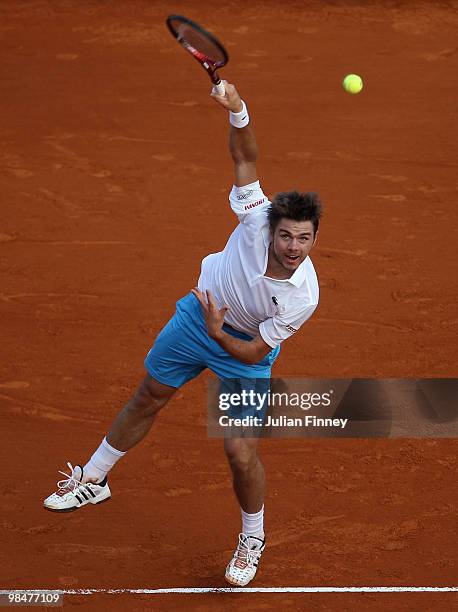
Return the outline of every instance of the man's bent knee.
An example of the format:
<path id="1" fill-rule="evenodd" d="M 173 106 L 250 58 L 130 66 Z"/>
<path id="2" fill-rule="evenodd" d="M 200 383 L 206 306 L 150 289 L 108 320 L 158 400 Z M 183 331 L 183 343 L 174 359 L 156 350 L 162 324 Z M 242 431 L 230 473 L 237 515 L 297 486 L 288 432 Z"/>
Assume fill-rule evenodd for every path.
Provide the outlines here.
<path id="1" fill-rule="evenodd" d="M 134 394 L 130 403 L 130 409 L 140 412 L 140 411 L 154 414 L 160 410 L 169 400 L 176 391 L 176 388 L 162 384 L 147 374 Z"/>

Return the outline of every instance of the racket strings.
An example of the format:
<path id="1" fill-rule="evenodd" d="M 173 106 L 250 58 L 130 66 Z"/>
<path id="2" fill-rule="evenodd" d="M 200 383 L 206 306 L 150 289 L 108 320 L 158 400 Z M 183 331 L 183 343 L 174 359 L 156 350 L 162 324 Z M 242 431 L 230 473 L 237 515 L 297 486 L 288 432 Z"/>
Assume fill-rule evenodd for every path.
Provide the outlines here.
<path id="1" fill-rule="evenodd" d="M 188 47 L 190 52 L 196 52 L 200 57 L 204 57 L 212 63 L 216 65 L 226 63 L 226 56 L 215 42 L 209 38 L 202 32 L 196 29 L 190 24 L 186 23 L 172 22 L 172 27 L 176 30 L 178 41 L 182 44 Z"/>

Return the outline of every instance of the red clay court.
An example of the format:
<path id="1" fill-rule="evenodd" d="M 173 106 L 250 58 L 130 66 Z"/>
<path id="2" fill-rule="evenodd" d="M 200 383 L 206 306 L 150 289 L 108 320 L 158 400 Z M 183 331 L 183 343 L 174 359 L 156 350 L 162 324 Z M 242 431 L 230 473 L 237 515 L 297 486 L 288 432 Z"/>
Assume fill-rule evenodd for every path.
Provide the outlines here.
<path id="1" fill-rule="evenodd" d="M 111 476 L 112 502 L 62 516 L 45 512 L 42 505 L 67 461 L 85 462 L 143 375 L 143 357 L 179 299 L 195 285 L 203 256 L 222 249 L 236 222 L 226 199 L 234 177 L 227 147 L 227 118 L 210 98 L 206 74 L 172 40 L 163 23 L 170 12 L 186 14 L 215 32 L 227 47 L 231 59 L 222 76 L 237 85 L 248 105 L 260 147 L 259 173 L 266 194 L 295 188 L 320 192 L 327 210 L 313 258 L 321 284 L 321 305 L 297 336 L 284 345 L 273 376 L 411 378 L 456 376 L 456 253 L 458 137 L 456 124 L 458 2 L 259 1 L 240 3 L 55 0 L 4 0 L 0 6 L 1 58 L 1 156 L 0 297 L 2 328 L 0 390 L 2 420 L 0 589 L 37 589 L 220 587 L 241 524 L 221 441 L 206 438 L 206 375 L 184 387 L 161 414 L 151 435 L 118 465 Z M 316 586 L 457 586 L 456 512 L 457 440 L 263 440 L 260 450 L 268 475 L 267 546 L 253 587 Z M 163 595 L 66 595 L 65 608 L 87 610 L 275 610 L 450 610 L 457 605 L 457 593 L 311 593 Z M 362 75 L 366 88 L 356 97 L 344 93 L 340 80 L 351 71 Z"/>

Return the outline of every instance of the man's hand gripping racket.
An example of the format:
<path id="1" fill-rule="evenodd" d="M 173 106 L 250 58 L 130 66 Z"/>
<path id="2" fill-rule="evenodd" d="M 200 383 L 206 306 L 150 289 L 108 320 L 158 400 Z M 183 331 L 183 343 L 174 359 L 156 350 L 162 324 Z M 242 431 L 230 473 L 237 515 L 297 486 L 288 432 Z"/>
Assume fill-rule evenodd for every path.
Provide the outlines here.
<path id="1" fill-rule="evenodd" d="M 218 93 L 217 89 L 213 87 L 211 94 L 215 101 L 217 102 L 227 110 L 235 113 L 239 113 L 243 107 L 241 98 L 237 90 L 234 85 L 222 79 L 221 83 L 225 89 L 225 93 L 221 94 Z"/>
<path id="2" fill-rule="evenodd" d="M 227 64 L 229 58 L 225 49 L 218 39 L 195 22 L 183 16 L 177 15 L 170 15 L 166 21 L 168 28 L 179 44 L 195 58 L 206 71 L 210 78 L 213 85 L 213 92 L 219 96 L 224 96 L 225 92 L 224 82 L 219 77 L 217 70 L 221 68 Z"/>

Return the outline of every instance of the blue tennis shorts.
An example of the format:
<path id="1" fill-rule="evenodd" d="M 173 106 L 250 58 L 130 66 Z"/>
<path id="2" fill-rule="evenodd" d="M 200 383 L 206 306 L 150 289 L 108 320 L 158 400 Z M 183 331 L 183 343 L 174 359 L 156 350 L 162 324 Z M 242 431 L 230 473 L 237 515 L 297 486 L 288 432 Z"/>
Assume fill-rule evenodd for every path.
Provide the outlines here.
<path id="1" fill-rule="evenodd" d="M 190 293 L 176 303 L 176 312 L 159 334 L 153 346 L 149 351 L 144 362 L 147 372 L 154 378 L 164 384 L 177 388 L 199 375 L 205 368 L 209 368 L 219 379 L 231 379 L 248 378 L 252 379 L 265 378 L 270 379 L 271 368 L 281 348 L 276 346 L 263 360 L 253 365 L 245 364 L 234 358 L 221 348 L 218 343 L 209 337 L 201 307 L 194 294 Z M 251 337 L 225 324 L 223 330 L 235 337 L 251 341 Z"/>

